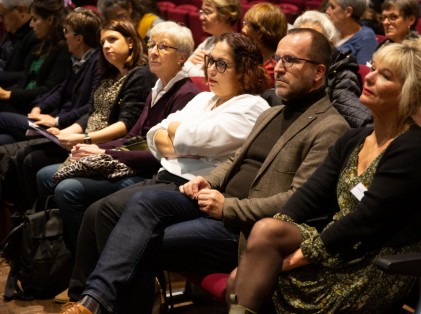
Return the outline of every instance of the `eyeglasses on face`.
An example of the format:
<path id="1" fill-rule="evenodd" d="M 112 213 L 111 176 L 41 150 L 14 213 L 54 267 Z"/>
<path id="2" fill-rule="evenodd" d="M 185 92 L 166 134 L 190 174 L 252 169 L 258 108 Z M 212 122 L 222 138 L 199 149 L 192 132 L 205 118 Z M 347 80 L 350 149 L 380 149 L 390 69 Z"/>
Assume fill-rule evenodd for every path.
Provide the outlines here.
<path id="1" fill-rule="evenodd" d="M 203 15 L 208 16 L 212 14 L 214 12 L 208 9 L 202 9 L 200 10 L 199 11 L 199 15 Z"/>
<path id="2" fill-rule="evenodd" d="M 63 28 L 63 34 L 65 35 L 69 34 L 70 35 L 75 35 L 73 36 L 78 35 L 80 34 L 74 32 L 70 32 L 67 28 Z"/>
<path id="3" fill-rule="evenodd" d="M 379 19 L 380 19 L 381 22 L 384 22 L 386 19 L 391 23 L 395 22 L 400 16 L 395 14 L 390 14 L 392 15 L 381 15 Z"/>
<path id="4" fill-rule="evenodd" d="M 207 68 L 211 68 L 214 64 L 216 69 L 218 73 L 224 73 L 228 67 L 228 65 L 230 65 L 233 63 L 229 63 L 221 59 L 215 60 L 212 56 L 208 55 L 205 55 L 205 64 Z"/>
<path id="5" fill-rule="evenodd" d="M 167 45 L 164 43 L 163 42 L 157 43 L 150 41 L 147 44 L 148 51 L 149 50 L 151 50 L 156 47 L 158 51 L 159 52 L 164 51 L 168 51 L 169 48 L 177 50 L 178 48 Z"/>
<path id="6" fill-rule="evenodd" d="M 282 61 L 282 65 L 286 68 L 288 68 L 292 66 L 299 61 L 308 62 L 314 64 L 319 64 L 319 63 L 314 61 L 302 58 L 299 58 L 288 55 L 281 56 L 277 55 L 275 55 L 274 58 L 277 64 L 280 61 Z"/>

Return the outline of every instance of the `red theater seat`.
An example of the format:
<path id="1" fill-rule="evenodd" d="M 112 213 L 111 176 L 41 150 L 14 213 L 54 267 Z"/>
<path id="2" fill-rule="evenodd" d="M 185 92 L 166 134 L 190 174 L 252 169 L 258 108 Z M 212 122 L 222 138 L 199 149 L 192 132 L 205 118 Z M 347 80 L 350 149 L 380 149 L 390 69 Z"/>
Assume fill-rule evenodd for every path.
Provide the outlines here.
<path id="1" fill-rule="evenodd" d="M 157 6 L 158 5 L 161 12 L 161 17 L 166 20 L 168 19 L 167 14 L 168 9 L 173 8 L 177 7 L 176 6 L 173 2 L 167 1 L 159 1 L 161 2 L 157 2 Z"/>
<path id="2" fill-rule="evenodd" d="M 189 13 L 194 12 L 198 12 L 198 8 L 196 6 L 188 4 L 182 4 L 184 5 L 180 5 L 173 8 L 168 8 L 167 13 L 167 20 L 170 20 L 181 23 L 189 27 L 189 21 L 188 17 Z"/>
<path id="3" fill-rule="evenodd" d="M 200 20 L 199 12 L 195 12 L 190 12 L 188 15 L 188 23 L 189 27 L 192 32 L 195 44 L 195 48 L 196 47 L 203 41 L 208 37 L 210 36 L 208 33 L 204 32 L 202 28 L 202 24 Z"/>

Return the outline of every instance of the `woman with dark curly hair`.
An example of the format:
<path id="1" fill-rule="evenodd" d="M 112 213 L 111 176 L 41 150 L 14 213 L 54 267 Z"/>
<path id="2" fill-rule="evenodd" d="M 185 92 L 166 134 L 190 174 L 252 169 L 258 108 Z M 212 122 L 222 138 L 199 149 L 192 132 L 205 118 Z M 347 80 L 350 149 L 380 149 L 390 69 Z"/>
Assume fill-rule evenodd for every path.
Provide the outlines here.
<path id="1" fill-rule="evenodd" d="M 240 147 L 249 134 L 258 116 L 270 106 L 258 94 L 268 87 L 268 82 L 261 52 L 251 38 L 241 33 L 225 33 L 217 38 L 216 46 L 205 58 L 206 77 L 211 91 L 201 93 L 191 100 L 184 109 L 170 115 L 147 133 L 148 145 L 153 155 L 161 161 L 161 170 L 152 178 L 125 188 L 98 201 L 87 209 L 78 238 L 76 257 L 76 266 L 73 273 L 70 292 L 81 288 L 81 301 L 70 305 L 64 309 L 62 313 L 95 313 L 102 309 L 108 312 L 147 314 L 151 312 L 153 297 L 155 272 L 163 235 L 167 226 L 196 219 L 204 216 L 195 203 L 178 191 L 178 187 L 196 176 L 205 174 L 224 161 Z M 131 233 L 130 237 L 125 236 L 127 232 Z"/>

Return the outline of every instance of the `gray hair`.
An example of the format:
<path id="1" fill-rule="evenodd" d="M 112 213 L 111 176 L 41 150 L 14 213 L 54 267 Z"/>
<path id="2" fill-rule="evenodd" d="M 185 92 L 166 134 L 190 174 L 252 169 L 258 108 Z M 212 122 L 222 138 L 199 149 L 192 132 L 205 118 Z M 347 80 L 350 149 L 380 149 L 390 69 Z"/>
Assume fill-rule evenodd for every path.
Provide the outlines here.
<path id="1" fill-rule="evenodd" d="M 192 33 L 190 29 L 184 26 L 182 26 L 172 21 L 166 21 L 157 24 L 151 29 L 150 33 L 150 37 L 159 34 L 165 34 L 171 37 L 174 41 L 174 43 L 177 47 L 177 51 L 181 53 L 186 53 L 187 57 L 191 55 L 193 51 L 194 47 L 194 42 Z"/>
<path id="2" fill-rule="evenodd" d="M 30 7 L 33 1 L 34 0 L 0 0 L 0 5 L 1 5 L 6 9 L 8 10 L 18 6 L 22 6 L 28 8 Z"/>
<path id="3" fill-rule="evenodd" d="M 339 39 L 340 35 L 338 31 L 332 22 L 326 14 L 318 11 L 313 10 L 309 10 L 298 16 L 293 25 L 294 28 L 300 28 L 304 26 L 312 28 L 310 25 L 318 26 L 321 30 L 322 34 L 328 39 L 332 46 L 335 46 Z"/>
<path id="4" fill-rule="evenodd" d="M 367 0 L 337 0 L 338 5 L 343 9 L 346 9 L 347 7 L 351 7 L 353 11 L 352 16 L 353 20 L 359 21 L 360 18 L 369 6 L 369 1 Z"/>

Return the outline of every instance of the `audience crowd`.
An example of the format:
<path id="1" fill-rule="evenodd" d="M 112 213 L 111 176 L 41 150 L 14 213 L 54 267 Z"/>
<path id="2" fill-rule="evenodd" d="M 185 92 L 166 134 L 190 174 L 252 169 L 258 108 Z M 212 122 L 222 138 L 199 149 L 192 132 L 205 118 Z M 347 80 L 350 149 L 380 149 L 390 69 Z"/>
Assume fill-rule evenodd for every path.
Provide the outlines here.
<path id="1" fill-rule="evenodd" d="M 372 263 L 379 256 L 421 251 L 421 220 L 416 197 L 421 178 L 421 41 L 417 28 L 420 11 L 419 0 L 324 0 L 317 9 L 300 9 L 295 16 L 273 1 L 215 0 L 191 1 L 207 39 L 195 43 L 197 31 L 178 21 L 169 21 L 158 0 L 98 0 L 94 6 L 91 2 L 64 0 L 0 0 L 2 35 L 0 43 L 0 211 L 24 213 L 35 202 L 52 195 L 63 220 L 65 241 L 75 260 L 69 288 L 55 299 L 65 304 L 61 313 L 152 313 L 156 279 L 163 270 L 202 276 L 217 272 L 227 274 L 226 300 L 228 313 L 381 313 L 399 307 L 414 283 L 413 277 L 385 274 Z M 39 129 L 50 134 L 49 138 L 40 134 Z"/>

